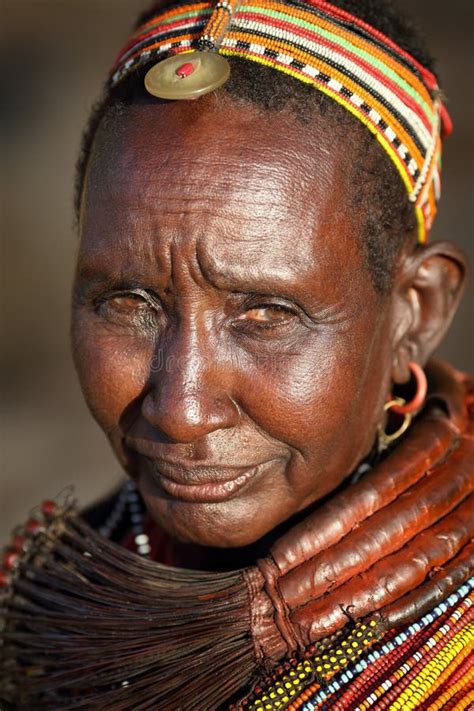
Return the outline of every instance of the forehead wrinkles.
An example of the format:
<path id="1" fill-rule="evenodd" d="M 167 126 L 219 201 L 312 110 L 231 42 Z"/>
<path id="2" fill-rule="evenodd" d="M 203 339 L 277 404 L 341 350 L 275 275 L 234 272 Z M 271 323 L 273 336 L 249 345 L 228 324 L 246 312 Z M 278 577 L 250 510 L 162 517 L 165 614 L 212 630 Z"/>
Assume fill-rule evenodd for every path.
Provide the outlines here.
<path id="1" fill-rule="evenodd" d="M 347 151 L 341 160 L 335 160 L 334 135 L 328 135 L 328 127 L 323 121 L 320 126 L 317 121 L 308 128 L 283 112 L 276 114 L 265 114 L 251 106 L 217 103 L 205 97 L 197 102 L 175 102 L 165 105 L 148 105 L 132 106 L 100 126 L 92 153 L 88 174 L 89 185 L 93 184 L 94 190 L 106 190 L 112 196 L 115 191 L 124 196 L 128 192 L 140 198 L 153 197 L 153 189 L 160 193 L 164 184 L 167 202 L 205 198 L 217 199 L 226 192 L 237 200 L 251 199 L 255 205 L 268 204 L 271 194 L 285 192 L 285 208 L 287 213 L 300 214 L 304 206 L 310 204 L 314 182 L 325 183 L 328 190 L 336 174 L 339 180 L 347 165 Z"/>
<path id="2" fill-rule="evenodd" d="M 342 222 L 349 212 L 347 189 L 347 153 L 333 150 L 333 136 L 327 136 L 327 126 L 312 126 L 311 135 L 298 123 L 294 129 L 282 120 L 267 114 L 263 131 L 261 119 L 252 123 L 240 107 L 225 121 L 207 111 L 191 112 L 191 121 L 185 110 L 175 104 L 166 107 L 134 106 L 99 132 L 89 167 L 86 186 L 86 202 L 93 214 L 87 228 L 98 238 L 103 232 L 109 240 L 109 226 L 111 221 L 115 228 L 114 241 L 119 240 L 128 251 L 151 253 L 153 244 L 156 252 L 170 236 L 175 241 L 200 239 L 202 259 L 224 263 L 227 259 L 243 266 L 257 258 L 263 270 L 269 262 L 274 266 L 313 259 L 313 234 L 338 231 L 342 240 L 347 232 Z M 179 114 L 179 121 L 166 113 L 166 109 Z M 283 232 L 285 239 L 273 239 Z M 296 238 L 299 249 L 292 250 Z"/>
<path id="3" fill-rule="evenodd" d="M 225 245 L 226 260 L 243 260 L 242 247 L 255 257 L 278 253 L 281 245 L 277 238 L 282 233 L 301 234 L 307 220 L 301 202 L 292 196 L 295 187 L 285 179 L 287 174 L 272 165 L 268 171 L 256 164 L 254 172 L 235 178 L 238 166 L 233 171 L 233 163 L 212 165 L 212 175 L 209 180 L 209 165 L 207 161 L 186 156 L 176 170 L 162 172 L 149 165 L 126 175 L 120 171 L 116 180 L 108 181 L 95 189 L 89 185 L 86 201 L 91 209 L 86 211 L 83 227 L 84 237 L 93 249 L 100 250 L 111 242 L 137 257 L 150 258 L 153 252 L 164 256 L 163 251 L 171 243 L 183 246 L 196 240 L 206 243 L 211 251 Z"/>
<path id="4" fill-rule="evenodd" d="M 268 195 L 263 189 L 256 199 L 254 192 L 247 194 L 239 190 L 230 198 L 231 191 L 223 192 L 216 198 L 191 197 L 187 200 L 178 196 L 173 189 L 155 193 L 156 184 L 144 200 L 120 192 L 118 205 L 114 200 L 107 200 L 100 209 L 88 212 L 84 221 L 82 245 L 92 257 L 109 260 L 113 251 L 114 259 L 126 257 L 136 264 L 169 269 L 171 256 L 181 254 L 183 259 L 196 255 L 210 277 L 225 273 L 230 265 L 233 273 L 243 275 L 250 269 L 255 273 L 271 270 L 275 275 L 281 271 L 282 277 L 294 265 L 299 272 L 303 265 L 309 265 L 313 256 L 313 232 L 310 226 L 301 221 L 301 215 L 290 214 L 285 210 L 284 201 Z"/>
<path id="5" fill-rule="evenodd" d="M 270 210 L 274 218 L 291 217 L 300 218 L 304 207 L 308 202 L 312 184 L 310 166 L 304 164 L 296 171 L 290 156 L 283 151 L 270 151 L 259 146 L 253 151 L 247 146 L 241 148 L 234 145 L 225 147 L 189 145 L 179 145 L 167 143 L 144 149 L 141 145 L 125 145 L 124 150 L 105 157 L 89 172 L 86 187 L 87 198 L 100 200 L 105 208 L 110 200 L 116 209 L 122 205 L 153 211 L 165 210 L 170 213 L 176 210 L 186 209 L 195 212 L 218 211 L 237 218 L 242 206 L 253 213 L 251 217 L 257 218 L 263 210 Z"/>
<path id="6" fill-rule="evenodd" d="M 133 213 L 148 212 L 155 217 L 191 212 L 195 214 L 226 215 L 236 220 L 245 217 L 249 219 L 269 218 L 269 210 L 273 219 L 300 219 L 307 209 L 308 200 L 302 199 L 302 194 L 308 191 L 304 175 L 290 174 L 284 164 L 241 163 L 231 154 L 223 160 L 208 156 L 174 155 L 175 161 L 172 166 L 149 157 L 146 162 L 136 155 L 133 167 L 127 169 L 111 166 L 107 169 L 108 175 L 92 176 L 87 185 L 87 198 L 89 205 L 99 204 L 103 210 L 123 210 L 125 219 L 130 212 L 130 220 L 133 220 Z"/>

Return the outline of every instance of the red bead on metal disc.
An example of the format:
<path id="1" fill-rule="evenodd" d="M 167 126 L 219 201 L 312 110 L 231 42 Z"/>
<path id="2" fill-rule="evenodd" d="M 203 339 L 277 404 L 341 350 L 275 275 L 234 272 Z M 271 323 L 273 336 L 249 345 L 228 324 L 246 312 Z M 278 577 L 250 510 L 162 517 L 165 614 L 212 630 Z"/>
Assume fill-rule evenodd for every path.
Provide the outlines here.
<path id="1" fill-rule="evenodd" d="M 15 566 L 18 559 L 18 553 L 10 550 L 5 552 L 3 559 L 3 567 L 7 570 L 12 570 Z"/>
<path id="2" fill-rule="evenodd" d="M 150 94 L 160 99 L 175 100 L 186 100 L 195 99 L 216 89 L 226 82 L 230 74 L 230 66 L 225 57 L 215 52 L 197 51 L 179 53 L 162 60 L 148 70 L 145 77 L 145 87 Z"/>
<path id="3" fill-rule="evenodd" d="M 190 62 L 188 62 L 181 65 L 181 66 L 176 69 L 176 75 L 182 78 L 185 78 L 189 76 L 193 73 L 195 68 L 193 64 Z"/>
<path id="4" fill-rule="evenodd" d="M 55 512 L 57 507 L 56 503 L 52 500 L 45 500 L 42 504 L 41 508 L 44 515 L 48 517 L 54 515 Z"/>

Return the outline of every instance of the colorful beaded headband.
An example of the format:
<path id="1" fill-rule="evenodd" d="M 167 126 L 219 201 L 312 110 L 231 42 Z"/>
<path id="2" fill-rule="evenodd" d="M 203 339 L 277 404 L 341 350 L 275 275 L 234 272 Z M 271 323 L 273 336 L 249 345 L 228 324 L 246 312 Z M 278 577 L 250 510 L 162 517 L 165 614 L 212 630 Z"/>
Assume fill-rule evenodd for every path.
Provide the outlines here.
<path id="1" fill-rule="evenodd" d="M 356 17 L 322 0 L 308 0 L 304 3 L 269 0 L 252 0 L 239 6 L 236 0 L 220 0 L 216 5 L 206 2 L 187 4 L 160 11 L 136 31 L 120 53 L 111 72 L 110 83 L 113 87 L 139 68 L 157 59 L 159 63 L 146 74 L 145 85 L 150 94 L 172 100 L 194 98 L 220 87 L 227 79 L 231 71 L 225 56 L 239 57 L 276 69 L 313 86 L 331 97 L 359 119 L 375 136 L 395 165 L 404 183 L 417 216 L 420 242 L 425 241 L 432 225 L 440 195 L 441 142 L 452 130 L 450 119 L 443 105 L 435 76 L 401 48 L 380 32 Z"/>

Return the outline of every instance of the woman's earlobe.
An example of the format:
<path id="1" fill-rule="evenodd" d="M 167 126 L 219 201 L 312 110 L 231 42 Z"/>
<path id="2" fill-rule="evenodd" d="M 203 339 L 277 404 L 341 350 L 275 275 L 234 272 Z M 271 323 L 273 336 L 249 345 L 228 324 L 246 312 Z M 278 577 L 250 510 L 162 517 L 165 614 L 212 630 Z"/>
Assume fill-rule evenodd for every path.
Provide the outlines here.
<path id="1" fill-rule="evenodd" d="M 423 365 L 437 348 L 445 335 L 456 312 L 464 290 L 468 268 L 465 256 L 456 246 L 448 242 L 437 242 L 421 246 L 409 257 L 406 269 L 401 268 L 405 275 L 400 281 L 400 295 L 395 304 L 395 322 L 408 324 L 396 338 L 392 377 L 392 381 L 400 383 L 405 382 L 409 377 L 409 361 L 415 361 Z"/>

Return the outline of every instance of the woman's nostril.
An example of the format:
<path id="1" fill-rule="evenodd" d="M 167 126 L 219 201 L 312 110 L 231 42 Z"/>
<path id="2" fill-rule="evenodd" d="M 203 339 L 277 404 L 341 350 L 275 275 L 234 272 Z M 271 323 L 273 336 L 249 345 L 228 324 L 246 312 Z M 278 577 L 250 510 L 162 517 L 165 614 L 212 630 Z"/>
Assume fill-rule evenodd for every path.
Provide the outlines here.
<path id="1" fill-rule="evenodd" d="M 161 390 L 157 388 L 148 393 L 145 397 L 142 404 L 142 414 L 145 419 L 154 429 L 158 430 L 167 437 L 178 442 L 191 442 L 215 431 L 236 426 L 240 420 L 240 408 L 232 397 L 226 394 L 213 394 L 207 389 L 190 392 L 178 392 L 170 388 Z"/>

